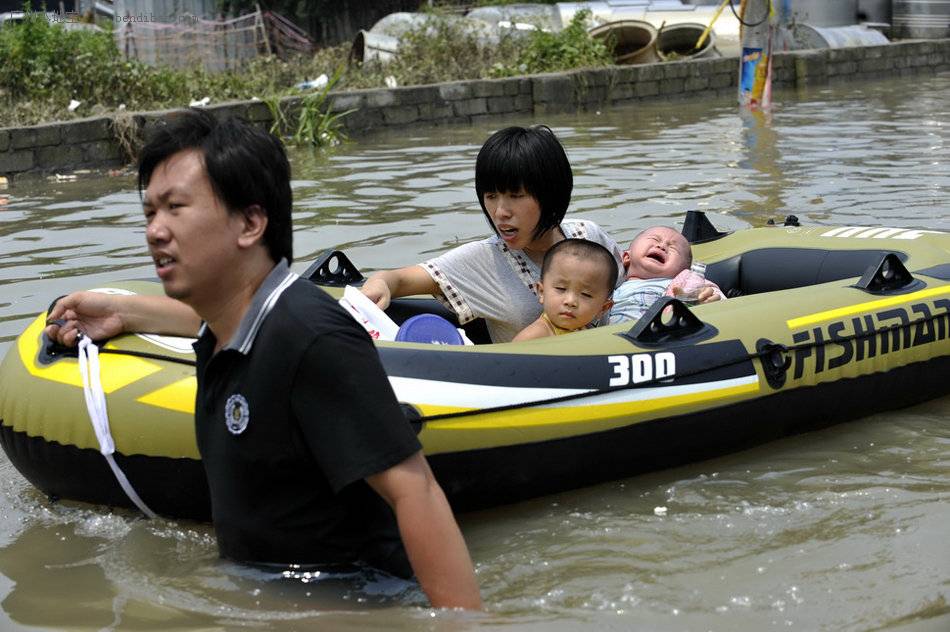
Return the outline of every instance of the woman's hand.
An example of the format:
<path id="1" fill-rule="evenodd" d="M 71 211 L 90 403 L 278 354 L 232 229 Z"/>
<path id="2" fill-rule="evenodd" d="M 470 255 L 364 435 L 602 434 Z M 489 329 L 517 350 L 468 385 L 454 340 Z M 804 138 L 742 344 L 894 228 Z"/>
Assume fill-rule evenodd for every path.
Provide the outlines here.
<path id="1" fill-rule="evenodd" d="M 421 265 L 415 265 L 393 270 L 384 270 L 373 273 L 361 287 L 362 293 L 375 302 L 379 308 L 384 310 L 389 306 L 392 299 L 405 296 L 426 294 L 435 295 L 440 295 L 441 291 L 436 283 Z"/>
<path id="2" fill-rule="evenodd" d="M 67 346 L 73 346 L 77 343 L 80 332 L 96 340 L 107 339 L 123 333 L 125 329 L 118 302 L 122 297 L 105 293 L 84 291 L 71 294 L 59 299 L 49 313 L 45 332 L 50 339 Z"/>
<path id="3" fill-rule="evenodd" d="M 392 294 L 390 287 L 383 277 L 383 273 L 373 273 L 367 280 L 360 289 L 362 293 L 375 303 L 380 309 L 385 310 L 391 302 Z"/>

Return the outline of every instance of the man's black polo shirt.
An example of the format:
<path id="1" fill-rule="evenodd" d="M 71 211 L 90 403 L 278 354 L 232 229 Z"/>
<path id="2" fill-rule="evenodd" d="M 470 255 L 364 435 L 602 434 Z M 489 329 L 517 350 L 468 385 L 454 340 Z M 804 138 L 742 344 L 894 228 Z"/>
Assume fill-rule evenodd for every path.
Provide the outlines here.
<path id="1" fill-rule="evenodd" d="M 370 337 L 332 298 L 311 283 L 297 278 L 282 260 L 258 289 L 233 339 L 212 357 L 216 338 L 204 325 L 194 346 L 197 357 L 196 435 L 211 494 L 213 519 L 220 551 L 225 557 L 248 563 L 313 565 L 363 562 L 405 577 L 411 574 L 391 509 L 362 479 L 398 464 L 421 448 L 418 440 L 402 414 Z"/>

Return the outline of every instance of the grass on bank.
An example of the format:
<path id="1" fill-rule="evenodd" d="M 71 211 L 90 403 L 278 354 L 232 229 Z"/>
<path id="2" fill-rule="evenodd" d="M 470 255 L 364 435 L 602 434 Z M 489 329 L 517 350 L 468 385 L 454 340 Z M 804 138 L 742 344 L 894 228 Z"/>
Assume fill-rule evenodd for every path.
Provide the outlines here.
<path id="1" fill-rule="evenodd" d="M 324 74 L 332 78 L 328 87 L 306 97 L 299 120 L 287 121 L 281 128 L 299 143 L 332 144 L 339 139 L 340 116 L 325 115 L 324 106 L 329 90 L 417 85 L 447 81 L 500 77 L 611 65 L 611 54 L 602 42 L 589 37 L 586 25 L 590 12 L 578 12 L 569 26 L 556 34 L 539 30 L 508 35 L 489 42 L 467 29 L 460 21 L 446 19 L 437 13 L 402 37 L 398 58 L 386 65 L 349 63 L 350 44 L 323 49 L 311 56 L 282 60 L 272 56 L 255 59 L 238 71 L 215 73 L 205 71 L 199 66 L 184 70 L 150 66 L 121 56 L 110 31 L 67 31 L 58 24 L 48 22 L 42 13 L 29 13 L 21 23 L 0 27 L 0 126 L 23 126 L 49 121 L 187 106 L 192 101 L 209 97 L 211 104 L 257 97 L 269 105 L 276 118 L 283 113 L 274 109 L 281 97 L 302 93 L 293 86 Z M 72 111 L 67 108 L 73 99 L 81 104 Z"/>

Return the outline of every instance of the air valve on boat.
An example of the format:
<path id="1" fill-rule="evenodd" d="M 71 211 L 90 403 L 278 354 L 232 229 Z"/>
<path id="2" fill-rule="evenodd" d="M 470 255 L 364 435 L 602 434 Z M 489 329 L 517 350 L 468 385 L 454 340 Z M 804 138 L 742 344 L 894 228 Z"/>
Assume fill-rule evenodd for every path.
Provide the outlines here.
<path id="1" fill-rule="evenodd" d="M 788 215 L 784 220 L 782 225 L 787 226 L 800 227 L 801 225 L 797 216 L 795 215 Z M 770 226 L 776 225 L 775 220 L 770 218 L 766 223 Z"/>
<path id="2" fill-rule="evenodd" d="M 763 372 L 767 382 L 772 388 L 777 390 L 784 386 L 786 379 L 786 374 L 791 365 L 791 359 L 788 355 L 788 348 L 784 345 L 762 338 L 756 342 L 756 352 L 760 359 Z"/>

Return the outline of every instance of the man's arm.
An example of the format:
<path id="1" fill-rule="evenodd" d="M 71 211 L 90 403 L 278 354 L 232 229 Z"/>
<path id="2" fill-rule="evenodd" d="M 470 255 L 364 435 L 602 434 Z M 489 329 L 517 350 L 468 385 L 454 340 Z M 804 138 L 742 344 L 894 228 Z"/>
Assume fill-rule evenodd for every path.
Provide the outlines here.
<path id="1" fill-rule="evenodd" d="M 434 607 L 481 609 L 482 603 L 471 560 L 463 538 L 444 493 L 434 477 L 421 451 L 393 467 L 366 478 L 367 482 L 394 510 L 402 540 L 417 579 Z"/>
<path id="2" fill-rule="evenodd" d="M 49 314 L 46 332 L 50 338 L 68 346 L 75 345 L 80 331 L 97 341 L 128 332 L 144 332 L 188 336 L 196 336 L 201 320 L 190 307 L 179 301 L 165 296 L 127 295 L 117 295 L 86 291 L 73 293 L 58 300 Z"/>

